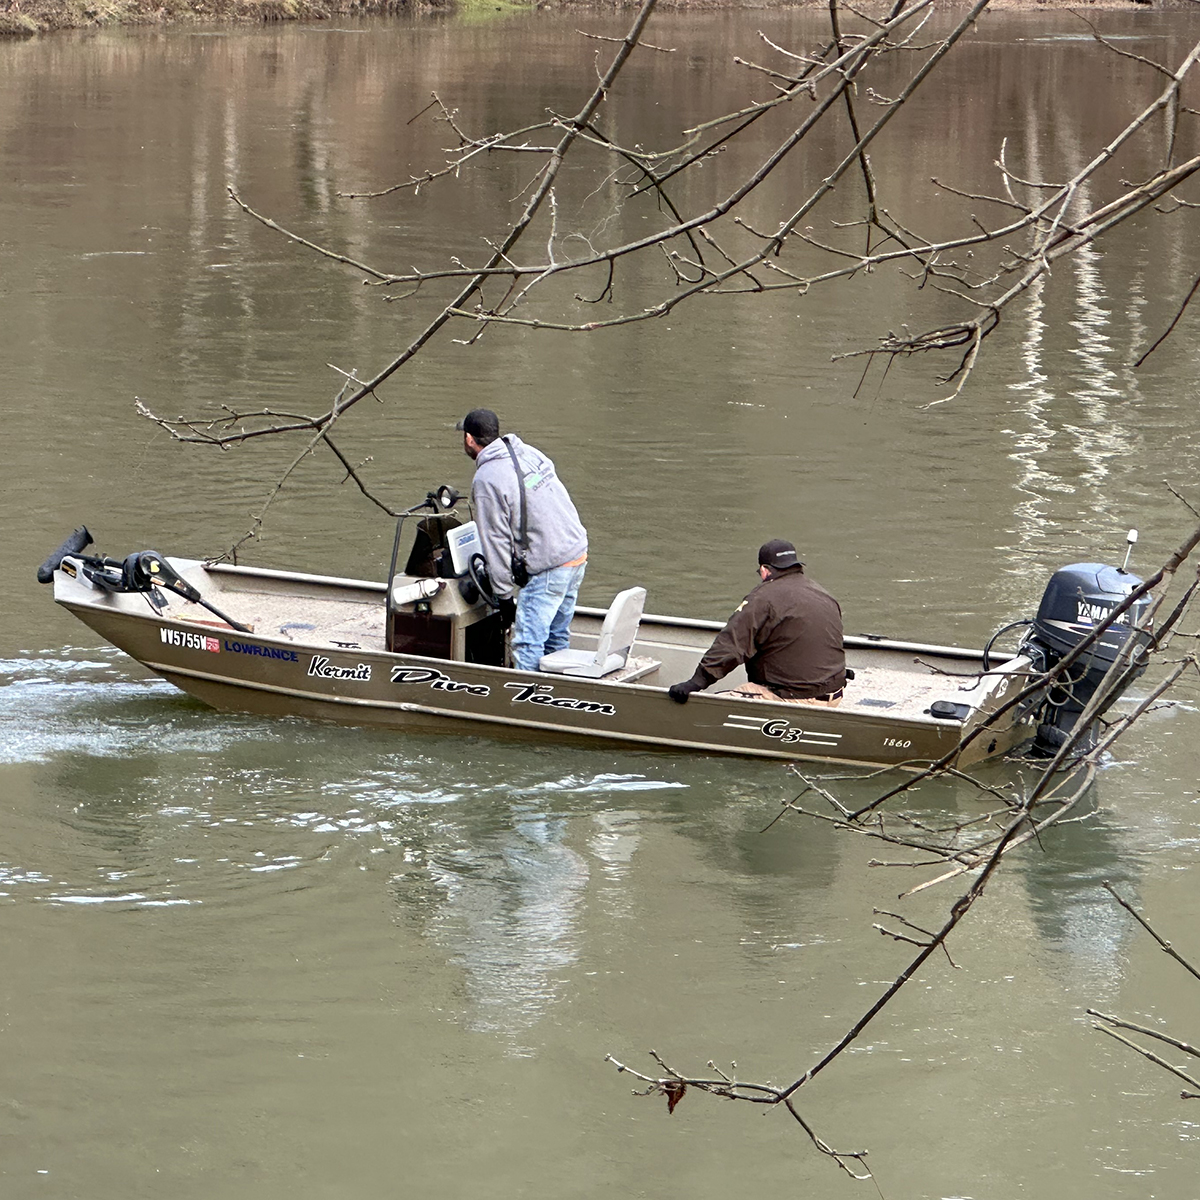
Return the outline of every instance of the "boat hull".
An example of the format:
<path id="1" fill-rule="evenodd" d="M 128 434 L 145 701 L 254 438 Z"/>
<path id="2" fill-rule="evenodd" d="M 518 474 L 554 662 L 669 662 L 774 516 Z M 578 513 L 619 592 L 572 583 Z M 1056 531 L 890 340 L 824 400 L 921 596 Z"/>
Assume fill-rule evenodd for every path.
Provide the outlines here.
<path id="1" fill-rule="evenodd" d="M 643 678 L 630 682 L 525 672 L 494 666 L 393 653 L 361 644 L 302 641 L 294 637 L 235 632 L 214 622 L 180 619 L 171 612 L 137 611 L 128 597 L 102 594 L 80 579 L 56 578 L 56 599 L 97 634 L 185 692 L 218 709 L 411 731 L 508 737 L 873 766 L 921 766 L 954 751 L 965 730 L 980 719 L 989 705 L 975 705 L 960 719 L 937 719 L 922 712 L 905 717 L 870 710 L 765 702 L 699 692 L 684 706 L 669 700 L 667 665 L 697 653 L 711 639 L 716 623 L 645 617 L 634 651 L 654 666 Z M 1002 752 L 1029 735 L 1028 728 L 1013 722 L 979 740 L 961 757 L 962 764 Z M 378 605 L 377 585 L 296 575 L 308 589 L 340 589 L 338 596 Z M 863 655 L 907 654 L 878 639 L 864 639 Z M 930 654 L 968 655 L 959 665 L 971 666 L 970 652 L 924 646 Z M 262 573 L 280 587 L 286 587 L 287 572 Z M 580 618 L 585 641 L 589 619 L 586 613 Z M 1003 697 L 989 694 L 990 708 Z"/>

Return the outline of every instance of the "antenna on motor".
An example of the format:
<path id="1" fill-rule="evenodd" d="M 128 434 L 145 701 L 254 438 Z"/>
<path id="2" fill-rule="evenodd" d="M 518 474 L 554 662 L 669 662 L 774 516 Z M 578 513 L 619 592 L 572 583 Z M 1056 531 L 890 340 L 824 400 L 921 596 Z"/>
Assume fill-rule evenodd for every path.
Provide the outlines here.
<path id="1" fill-rule="evenodd" d="M 1122 573 L 1126 573 L 1128 564 L 1132 550 L 1138 539 L 1138 532 L 1137 528 L 1128 530 L 1127 539 L 1127 548 L 1124 561 L 1120 569 Z"/>

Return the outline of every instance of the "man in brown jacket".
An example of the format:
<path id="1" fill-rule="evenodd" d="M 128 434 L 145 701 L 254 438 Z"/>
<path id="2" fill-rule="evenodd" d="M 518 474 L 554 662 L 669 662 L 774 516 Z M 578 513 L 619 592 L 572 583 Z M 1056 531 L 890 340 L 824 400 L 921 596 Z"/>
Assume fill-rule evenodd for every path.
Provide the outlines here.
<path id="1" fill-rule="evenodd" d="M 835 705 L 840 702 L 846 678 L 841 611 L 836 599 L 805 575 L 793 544 L 775 539 L 761 546 L 758 557 L 761 582 L 744 600 L 702 658 L 693 678 L 669 688 L 671 699 L 684 704 L 692 692 L 706 688 L 744 663 L 750 683 L 723 694 L 787 702 Z"/>

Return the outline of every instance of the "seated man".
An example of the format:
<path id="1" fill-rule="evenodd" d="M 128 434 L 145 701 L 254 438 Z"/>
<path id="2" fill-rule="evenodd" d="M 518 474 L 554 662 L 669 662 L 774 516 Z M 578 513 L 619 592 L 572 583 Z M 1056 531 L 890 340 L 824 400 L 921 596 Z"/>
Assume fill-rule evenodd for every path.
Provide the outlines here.
<path id="1" fill-rule="evenodd" d="M 805 575 L 792 543 L 775 539 L 764 544 L 758 552 L 760 583 L 745 599 L 706 652 L 692 678 L 669 688 L 671 699 L 684 704 L 692 692 L 706 688 L 744 663 L 749 682 L 722 695 L 831 706 L 840 704 L 846 677 L 841 611 L 836 599 Z"/>

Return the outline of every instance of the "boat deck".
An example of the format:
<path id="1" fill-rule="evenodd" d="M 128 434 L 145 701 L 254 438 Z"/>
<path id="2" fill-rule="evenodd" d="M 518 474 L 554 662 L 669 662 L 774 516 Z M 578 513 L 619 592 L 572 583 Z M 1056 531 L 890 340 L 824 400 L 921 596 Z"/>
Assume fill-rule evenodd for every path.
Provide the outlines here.
<path id="1" fill-rule="evenodd" d="M 370 603 L 239 591 L 228 609 L 230 614 L 261 636 L 276 637 L 299 643 L 382 651 L 386 650 L 385 609 L 381 598 Z M 182 604 L 175 615 L 184 620 L 213 621 L 213 617 L 197 604 Z"/>

